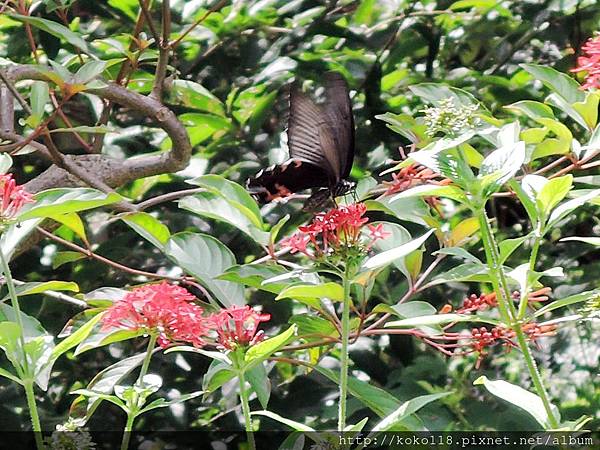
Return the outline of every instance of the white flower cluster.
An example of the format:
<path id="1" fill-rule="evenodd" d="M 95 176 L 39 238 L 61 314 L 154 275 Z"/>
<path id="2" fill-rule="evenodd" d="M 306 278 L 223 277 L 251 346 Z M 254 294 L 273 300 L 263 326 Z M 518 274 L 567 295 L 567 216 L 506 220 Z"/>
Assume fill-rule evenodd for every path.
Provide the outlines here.
<path id="1" fill-rule="evenodd" d="M 427 127 L 426 133 L 432 137 L 439 133 L 443 133 L 444 135 L 455 136 L 460 133 L 474 128 L 479 125 L 480 119 L 475 115 L 478 109 L 478 105 L 463 106 L 465 105 L 456 106 L 453 98 L 447 98 L 439 101 L 438 106 L 433 107 L 429 107 L 421 111 L 425 114 L 424 118 L 424 122 Z"/>

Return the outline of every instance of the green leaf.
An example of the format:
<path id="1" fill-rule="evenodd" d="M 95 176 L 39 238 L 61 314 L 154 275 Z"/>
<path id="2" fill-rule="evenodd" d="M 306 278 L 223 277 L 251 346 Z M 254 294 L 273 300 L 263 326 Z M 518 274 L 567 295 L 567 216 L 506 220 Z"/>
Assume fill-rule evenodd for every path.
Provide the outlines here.
<path id="1" fill-rule="evenodd" d="M 2 368 L 0 368 L 0 377 L 4 377 L 9 379 L 12 381 L 17 383 L 21 385 L 23 384 L 22 381 L 18 377 L 7 370 Z"/>
<path id="2" fill-rule="evenodd" d="M 288 426 L 293 429 L 297 431 L 306 432 L 313 432 L 317 431 L 310 427 L 299 422 L 294 421 L 283 417 L 277 414 L 267 410 L 261 411 L 255 411 L 251 412 L 251 415 L 255 415 L 264 416 L 272 419 L 283 424 Z"/>
<path id="3" fill-rule="evenodd" d="M 65 41 L 87 53 L 89 50 L 85 41 L 80 35 L 72 31 L 68 28 L 54 21 L 49 20 L 37 17 L 20 15 L 21 14 L 5 13 L 4 14 L 11 18 L 31 25 L 60 39 Z"/>
<path id="4" fill-rule="evenodd" d="M 588 291 L 578 294 L 573 295 L 547 304 L 543 307 L 534 312 L 534 317 L 540 317 L 551 311 L 570 305 L 583 302 L 600 297 L 600 290 L 596 289 L 597 290 Z"/>
<path id="5" fill-rule="evenodd" d="M 23 357 L 22 349 L 20 341 L 20 328 L 16 322 L 8 321 L 0 321 L 0 347 L 4 352 L 6 356 L 18 373 L 23 373 L 22 361 Z"/>
<path id="6" fill-rule="evenodd" d="M 498 397 L 522 409 L 530 414 L 545 429 L 551 429 L 550 421 L 543 404 L 542 399 L 538 396 L 518 386 L 502 380 L 497 380 L 493 381 L 482 375 L 472 384 L 477 385 L 484 385 L 489 392 Z M 560 422 L 560 415 L 555 405 L 550 405 L 556 419 Z"/>
<path id="7" fill-rule="evenodd" d="M 536 202 L 539 210 L 545 217 L 553 210 L 556 205 L 566 197 L 572 186 L 573 176 L 570 174 L 548 180 L 537 195 Z"/>
<path id="8" fill-rule="evenodd" d="M 165 244 L 171 236 L 170 232 L 167 226 L 150 214 L 143 212 L 137 212 L 133 213 L 127 214 L 120 218 L 141 236 L 158 248 L 163 249 Z"/>
<path id="9" fill-rule="evenodd" d="M 516 238 L 503 240 L 499 244 L 500 258 L 500 262 L 502 265 L 518 247 L 526 240 L 531 236 L 529 234 L 527 235 Z"/>
<path id="10" fill-rule="evenodd" d="M 162 398 L 157 399 L 151 402 L 138 412 L 136 416 L 138 416 L 155 409 L 167 407 L 185 402 L 189 400 L 200 396 L 206 392 L 202 391 L 196 391 L 196 392 L 185 394 L 173 399 L 169 400 Z"/>
<path id="11" fill-rule="evenodd" d="M 273 337 L 260 342 L 252 346 L 246 351 L 244 359 L 246 370 L 255 365 L 265 360 L 284 346 L 293 338 L 297 330 L 296 326 L 292 325 L 285 331 Z"/>
<path id="12" fill-rule="evenodd" d="M 82 65 L 74 75 L 74 81 L 81 84 L 85 84 L 91 81 L 102 73 L 106 67 L 106 62 L 99 60 L 91 60 Z"/>
<path id="13" fill-rule="evenodd" d="M 480 322 L 498 325 L 499 321 L 494 319 L 476 315 L 454 314 L 434 314 L 436 315 L 414 317 L 386 323 L 385 328 L 411 328 L 425 326 L 445 325 L 450 323 L 459 322 Z"/>
<path id="14" fill-rule="evenodd" d="M 434 231 L 435 230 L 431 230 L 420 237 L 392 249 L 382 252 L 368 259 L 363 263 L 362 268 L 363 271 L 368 270 L 375 270 L 385 266 L 411 253 L 421 247 L 421 246 Z"/>
<path id="15" fill-rule="evenodd" d="M 373 427 L 372 432 L 379 432 L 391 430 L 396 425 L 400 423 L 409 416 L 430 403 L 451 394 L 451 392 L 444 392 L 440 393 L 419 396 L 405 402 L 397 409 L 392 413 L 387 416 Z M 368 436 L 371 437 L 373 433 Z"/>
<path id="16" fill-rule="evenodd" d="M 541 118 L 537 121 L 542 124 L 547 128 L 553 132 L 558 138 L 569 142 L 570 143 L 573 138 L 572 134 L 568 127 L 567 127 L 561 122 L 555 119 Z"/>
<path id="17" fill-rule="evenodd" d="M 439 254 L 443 254 L 453 256 L 464 259 L 469 262 L 482 265 L 483 263 L 476 257 L 461 247 L 447 247 L 449 248 L 444 248 L 432 253 L 435 255 Z"/>
<path id="18" fill-rule="evenodd" d="M 45 106 L 50 102 L 49 91 L 49 87 L 47 83 L 43 81 L 33 81 L 31 88 L 30 101 L 32 113 L 32 118 L 28 119 L 27 122 L 33 129 L 41 123 L 45 113 Z"/>
<path id="19" fill-rule="evenodd" d="M 348 390 L 350 394 L 359 400 L 378 415 L 384 417 L 392 413 L 400 407 L 400 402 L 393 396 L 384 390 L 366 382 L 353 377 L 348 378 Z M 316 371 L 320 373 L 329 379 L 335 384 L 339 385 L 339 373 L 327 368 L 319 366 L 311 366 Z"/>
<path id="20" fill-rule="evenodd" d="M 463 190 L 457 186 L 451 185 L 432 185 L 426 184 L 424 185 L 416 186 L 399 193 L 395 195 L 391 198 L 390 203 L 394 202 L 400 199 L 414 197 L 426 197 L 433 196 L 453 199 L 459 202 L 463 202 L 467 200 L 467 198 Z"/>
<path id="21" fill-rule="evenodd" d="M 107 394 L 88 389 L 78 389 L 69 393 L 82 396 L 88 398 L 92 400 L 102 400 L 107 401 L 114 404 L 120 408 L 125 412 L 127 412 L 128 408 L 124 402 L 115 395 Z"/>
<path id="22" fill-rule="evenodd" d="M 575 236 L 571 237 L 562 238 L 560 242 L 571 241 L 577 241 L 582 242 L 596 246 L 600 246 L 600 237 L 579 237 Z"/>
<path id="23" fill-rule="evenodd" d="M 416 95 L 436 105 L 441 100 L 452 98 L 457 106 L 467 106 L 478 105 L 479 103 L 475 97 L 466 91 L 461 89 L 437 83 L 420 83 L 420 84 L 409 86 L 409 89 Z"/>
<path id="24" fill-rule="evenodd" d="M 444 284 L 450 282 L 466 282 L 470 281 L 475 282 L 490 282 L 487 266 L 483 264 L 465 263 L 438 275 L 431 280 L 427 285 L 431 286 L 439 284 Z"/>
<path id="25" fill-rule="evenodd" d="M 18 220 L 23 221 L 34 218 L 44 218 L 86 210 L 92 209 L 121 201 L 122 197 L 118 194 L 114 193 L 106 194 L 94 189 L 88 188 L 57 188 L 40 192 L 35 195 L 35 203 L 30 203 L 23 208 Z"/>
<path id="26" fill-rule="evenodd" d="M 248 192 L 243 187 L 236 183 L 226 179 L 218 175 L 210 174 L 188 181 L 189 184 L 197 185 L 203 187 L 216 194 L 220 195 L 225 198 L 243 212 L 252 222 L 257 228 L 263 228 L 263 222 L 259 207 L 256 202 Z"/>
<path id="27" fill-rule="evenodd" d="M 328 282 L 327 283 L 314 285 L 306 284 L 298 284 L 290 286 L 284 289 L 276 298 L 277 301 L 284 298 L 309 299 L 318 299 L 327 298 L 333 301 L 343 301 L 344 292 L 342 286 L 336 283 Z"/>
<path id="28" fill-rule="evenodd" d="M 286 270 L 279 265 L 273 264 L 263 263 L 261 264 L 254 264 L 236 265 L 231 267 L 225 272 L 221 274 L 216 278 L 220 280 L 224 280 L 249 286 L 272 293 L 279 294 L 289 283 L 285 282 L 277 283 L 262 283 L 266 280 L 288 273 Z"/>
<path id="29" fill-rule="evenodd" d="M 0 235 L 0 248 L 7 259 L 11 259 L 16 248 L 18 248 L 44 219 L 30 219 L 32 220 L 22 221 L 9 225 L 7 229 Z"/>
<path id="30" fill-rule="evenodd" d="M 202 192 L 192 196 L 188 196 L 178 201 L 179 207 L 192 212 L 200 216 L 226 222 L 243 232 L 259 244 L 266 245 L 269 243 L 269 233 L 263 231 L 262 226 L 257 226 L 249 216 L 240 206 L 220 195 L 212 192 Z"/>
<path id="31" fill-rule="evenodd" d="M 99 134 L 116 133 L 117 131 L 116 129 L 105 126 L 85 126 L 81 126 L 69 127 L 63 127 L 49 130 L 50 133 L 68 133 L 75 132 L 81 134 Z"/>
<path id="32" fill-rule="evenodd" d="M 379 252 L 387 251 L 409 242 L 412 238 L 409 232 L 405 228 L 398 224 L 386 222 L 373 222 L 373 225 L 383 224 L 384 231 L 391 234 L 384 239 L 378 240 L 373 247 Z M 411 278 L 411 274 L 406 266 L 406 256 L 393 261 L 394 266 L 404 274 L 407 278 Z"/>
<path id="33" fill-rule="evenodd" d="M 298 336 L 306 340 L 319 340 L 326 336 L 339 336 L 339 332 L 330 321 L 313 314 L 296 314 L 289 319 L 290 323 L 297 325 L 298 329 Z M 320 305 L 315 308 L 319 309 Z"/>
<path id="34" fill-rule="evenodd" d="M 554 119 L 554 114 L 552 109 L 548 106 L 543 103 L 535 101 L 529 100 L 523 100 L 525 101 L 520 101 L 504 107 L 504 108 L 520 112 L 524 114 L 531 119 L 536 120 L 539 118 L 547 118 Z"/>
<path id="35" fill-rule="evenodd" d="M 573 78 L 550 67 L 544 65 L 528 64 L 521 64 L 520 66 L 536 78 L 541 81 L 549 88 L 564 98 L 568 102 L 572 104 L 573 103 L 585 101 L 585 96 L 584 92 L 580 90 L 580 86 Z"/>
<path id="36" fill-rule="evenodd" d="M 85 229 L 83 222 L 77 213 L 72 212 L 74 213 L 60 214 L 49 216 L 51 219 L 64 225 L 71 230 L 84 241 L 87 241 L 87 237 Z"/>
<path id="37" fill-rule="evenodd" d="M 16 292 L 18 296 L 33 295 L 43 293 L 50 290 L 59 291 L 66 291 L 79 292 L 79 287 L 75 282 L 53 281 L 49 281 L 47 282 L 30 282 L 19 285 L 15 287 Z M 7 295 L 0 301 L 4 302 L 10 297 Z"/>
<path id="38" fill-rule="evenodd" d="M 99 372 L 90 382 L 87 387 L 87 391 L 91 391 L 108 395 L 113 392 L 115 386 L 117 385 L 137 367 L 142 364 L 142 362 L 146 356 L 146 351 L 133 356 L 123 359 Z M 81 419 L 85 424 L 93 414 L 96 409 L 104 399 L 98 396 L 90 398 L 80 395 L 73 402 L 70 409 L 70 417 Z"/>
<path id="39" fill-rule="evenodd" d="M 569 153 L 571 149 L 571 140 L 565 139 L 564 138 L 558 139 L 552 138 L 548 138 L 536 145 L 529 159 L 531 161 L 541 158 L 554 155 L 564 155 Z"/>
<path id="40" fill-rule="evenodd" d="M 171 87 L 168 91 L 169 96 L 168 103 L 180 105 L 198 110 L 204 111 L 221 116 L 225 116 L 225 109 L 223 103 L 208 90 L 200 84 L 192 81 L 179 79 L 174 81 Z"/>
<path id="41" fill-rule="evenodd" d="M 219 388 L 224 384 L 235 377 L 236 373 L 230 364 L 216 359 L 211 362 L 208 370 L 203 378 L 202 385 L 203 391 L 212 392 Z"/>
<path id="42" fill-rule="evenodd" d="M 520 141 L 519 142 L 502 147 L 489 154 L 483 161 L 478 175 L 484 195 L 488 196 L 497 191 L 500 187 L 514 176 L 521 168 L 525 160 L 525 146 L 524 142 Z"/>
<path id="43" fill-rule="evenodd" d="M 269 245 L 274 246 L 277 241 L 280 232 L 283 227 L 288 221 L 291 215 L 287 214 L 283 217 L 274 225 L 273 226 L 270 231 L 269 241 Z"/>
<path id="44" fill-rule="evenodd" d="M 424 124 L 418 123 L 415 118 L 407 114 L 396 114 L 389 112 L 384 114 L 376 115 L 375 118 L 386 123 L 386 126 L 393 131 L 403 136 L 413 143 L 419 143 L 428 139 L 426 134 L 427 128 Z"/>
<path id="45" fill-rule="evenodd" d="M 40 322 L 34 317 L 21 312 L 21 316 L 23 328 L 23 333 L 26 341 L 30 338 L 35 338 L 41 336 L 47 336 L 48 332 L 44 328 Z M 0 322 L 7 321 L 16 322 L 16 313 L 13 307 L 4 303 L 0 303 Z"/>
<path id="46" fill-rule="evenodd" d="M 574 108 L 574 104 L 565 99 L 566 98 L 558 93 L 551 93 L 545 100 L 545 102 L 561 110 L 578 123 L 585 129 L 588 129 L 588 125 L 585 120 L 578 111 Z"/>
<path id="47" fill-rule="evenodd" d="M 562 203 L 557 207 L 553 210 L 549 218 L 548 223 L 546 228 L 550 229 L 560 220 L 566 216 L 577 208 L 581 206 L 587 202 L 595 199 L 600 196 L 600 189 L 596 189 L 584 195 Z"/>
<path id="48" fill-rule="evenodd" d="M 246 379 L 256 394 L 261 405 L 264 409 L 268 408 L 268 404 L 271 392 L 271 384 L 265 368 L 263 364 L 259 364 L 246 371 L 245 376 Z"/>
<path id="49" fill-rule="evenodd" d="M 97 314 L 85 323 L 54 347 L 50 360 L 54 361 L 63 354 L 81 343 L 91 332 L 96 325 L 102 318 L 102 314 Z"/>
<path id="50" fill-rule="evenodd" d="M 144 330 L 130 330 L 114 328 L 106 330 L 102 330 L 100 324 L 96 322 L 92 329 L 78 345 L 74 353 L 77 356 L 87 351 L 111 344 L 139 337 L 144 335 Z"/>
<path id="51" fill-rule="evenodd" d="M 238 284 L 217 279 L 216 277 L 235 264 L 235 258 L 232 252 L 218 240 L 211 236 L 199 233 L 183 232 L 172 235 L 165 245 L 165 252 L 172 260 L 199 281 L 225 308 L 234 305 L 244 305 L 245 301 L 242 287 Z"/>
<path id="52" fill-rule="evenodd" d="M 593 130 L 597 123 L 598 115 L 598 109 L 600 98 L 597 92 L 587 92 L 585 100 L 582 102 L 577 102 L 572 105 L 574 109 L 583 119 L 587 126 L 589 130 Z"/>
<path id="53" fill-rule="evenodd" d="M 35 380 L 35 382 L 43 391 L 47 391 L 53 361 L 51 361 L 51 356 L 55 346 L 53 336 L 49 335 L 45 335 L 43 336 L 39 336 L 26 342 L 25 349 L 29 363 L 29 370 L 32 374 Z"/>
<path id="54" fill-rule="evenodd" d="M 427 226 L 427 222 L 426 220 L 430 215 L 429 208 L 425 202 L 420 198 L 415 197 L 398 199 L 397 201 L 391 202 L 391 197 L 387 196 L 378 200 L 366 200 L 365 203 L 369 211 L 382 211 L 400 220 L 412 222 L 420 225 Z"/>

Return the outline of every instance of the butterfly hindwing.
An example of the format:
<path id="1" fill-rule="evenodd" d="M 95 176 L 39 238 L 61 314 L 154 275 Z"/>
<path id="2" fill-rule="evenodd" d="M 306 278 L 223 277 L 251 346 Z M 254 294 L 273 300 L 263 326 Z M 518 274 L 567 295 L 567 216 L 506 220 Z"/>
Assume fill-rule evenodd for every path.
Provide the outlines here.
<path id="1" fill-rule="evenodd" d="M 292 193 L 315 187 L 328 187 L 328 177 L 321 167 L 298 159 L 290 159 L 285 162 L 262 170 L 248 181 L 248 189 L 261 203 L 265 203 L 280 198 L 286 197 Z"/>

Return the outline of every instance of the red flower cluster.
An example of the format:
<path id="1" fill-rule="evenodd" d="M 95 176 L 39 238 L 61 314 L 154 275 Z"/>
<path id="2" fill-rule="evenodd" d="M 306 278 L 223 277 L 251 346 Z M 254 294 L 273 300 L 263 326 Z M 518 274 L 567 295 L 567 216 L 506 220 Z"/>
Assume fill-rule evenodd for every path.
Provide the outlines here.
<path id="1" fill-rule="evenodd" d="M 440 176 L 430 169 L 416 164 L 412 164 L 403 168 L 398 172 L 392 174 L 392 181 L 389 182 L 385 181 L 382 183 L 388 187 L 383 195 L 391 195 L 408 189 L 414 186 L 427 183 L 427 182 L 439 185 L 446 185 L 451 183 L 451 180 L 445 179 L 438 181 L 434 179 Z"/>
<path id="2" fill-rule="evenodd" d="M 281 245 L 290 249 L 292 253 L 300 252 L 310 256 L 314 256 L 307 250 L 307 246 L 310 242 L 315 250 L 317 257 L 342 248 L 357 247 L 361 245 L 361 231 L 368 218 L 363 217 L 366 212 L 366 205 L 362 203 L 356 203 L 345 206 L 341 206 L 324 213 L 317 214 L 309 225 L 299 227 L 299 232 L 281 241 Z M 369 249 L 377 240 L 385 238 L 390 234 L 383 229 L 383 224 L 368 225 L 370 242 L 364 248 Z"/>
<path id="3" fill-rule="evenodd" d="M 205 338 L 213 326 L 209 318 L 203 316 L 203 309 L 194 303 L 195 297 L 185 289 L 177 286 L 163 282 L 159 284 L 146 285 L 134 289 L 125 296 L 122 300 L 115 303 L 108 309 L 102 319 L 102 329 L 119 328 L 137 331 L 142 330 L 148 333 L 158 332 L 158 344 L 163 348 L 172 342 L 186 342 L 200 348 L 206 344 Z"/>
<path id="4" fill-rule="evenodd" d="M 456 310 L 456 313 L 462 314 L 485 310 L 486 309 L 496 307 L 498 304 L 495 292 L 488 294 L 480 294 L 478 297 L 476 294 L 472 294 L 468 297 L 464 299 L 462 307 Z M 528 303 L 545 301 L 549 299 L 548 295 L 552 289 L 548 287 L 544 287 L 531 293 L 528 296 Z M 519 300 L 520 296 L 519 290 L 512 293 L 512 300 Z"/>
<path id="5" fill-rule="evenodd" d="M 233 306 L 218 313 L 213 315 L 209 319 L 216 330 L 218 335 L 217 342 L 223 349 L 234 350 L 240 346 L 254 345 L 264 339 L 264 331 L 258 331 L 258 325 L 262 322 L 270 320 L 270 314 L 260 314 L 248 306 Z"/>
<path id="6" fill-rule="evenodd" d="M 494 327 L 489 330 L 485 327 L 471 329 L 471 339 L 469 345 L 472 351 L 478 353 L 479 355 L 475 368 L 479 368 L 481 362 L 488 353 L 486 349 L 500 343 L 510 349 L 517 346 L 513 341 L 516 334 L 513 330 L 503 327 Z M 541 325 L 531 322 L 522 326 L 528 340 L 533 342 L 542 337 L 556 335 L 556 325 Z"/>
<path id="7" fill-rule="evenodd" d="M 577 58 L 577 67 L 571 70 L 571 72 L 579 72 L 583 71 L 587 72 L 585 76 L 585 81 L 581 88 L 583 89 L 600 88 L 600 36 L 589 39 L 582 47 L 584 55 Z"/>
<path id="8" fill-rule="evenodd" d="M 18 186 L 12 176 L 12 174 L 4 174 L 0 176 L 0 193 L 1 197 L 0 214 L 0 221 L 6 221 L 14 218 L 25 203 L 33 202 L 33 196 L 24 190 L 23 186 Z"/>
<path id="9" fill-rule="evenodd" d="M 480 294 L 478 297 L 476 294 L 472 294 L 468 297 L 464 299 L 462 307 L 456 310 L 457 313 L 461 314 L 484 310 L 489 307 L 491 308 L 497 306 L 497 301 L 495 292 L 490 294 Z"/>

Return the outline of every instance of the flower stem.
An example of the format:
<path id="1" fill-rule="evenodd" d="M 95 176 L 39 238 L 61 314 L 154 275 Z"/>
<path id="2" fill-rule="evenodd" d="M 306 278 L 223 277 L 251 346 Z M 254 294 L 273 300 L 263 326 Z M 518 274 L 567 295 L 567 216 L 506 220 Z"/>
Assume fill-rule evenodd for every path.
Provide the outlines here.
<path id="1" fill-rule="evenodd" d="M 253 433 L 252 421 L 250 413 L 249 401 L 249 397 L 248 392 L 246 388 L 246 382 L 243 370 L 240 370 L 238 375 L 239 383 L 240 394 L 240 398 L 245 424 L 245 428 L 247 435 L 248 442 L 251 450 L 255 450 L 256 446 Z"/>
<path id="2" fill-rule="evenodd" d="M 534 358 L 530 351 L 528 343 L 520 323 L 517 323 L 513 328 L 516 334 L 518 343 L 521 350 L 537 394 L 541 399 L 548 418 L 548 423 L 552 429 L 557 430 L 560 425 L 552 409 L 552 405 L 537 366 Z"/>
<path id="3" fill-rule="evenodd" d="M 33 388 L 34 382 L 31 380 L 24 381 L 24 385 L 28 407 L 30 414 L 37 450 L 43 450 L 45 449 L 42 437 L 41 427 L 35 399 L 34 386 Z"/>
<path id="4" fill-rule="evenodd" d="M 144 358 L 136 384 L 141 386 L 143 381 L 144 377 L 147 373 L 153 352 L 156 345 L 157 338 L 157 334 L 151 334 L 148 344 L 145 358 Z"/>
<path id="5" fill-rule="evenodd" d="M 529 280 L 529 276 L 535 269 L 535 267 L 539 250 L 541 244 L 542 236 L 541 230 L 538 227 L 535 231 L 534 239 L 531 252 L 529 259 L 529 273 L 526 279 L 526 283 L 523 292 L 521 292 L 520 299 L 518 314 L 518 319 L 521 320 L 525 317 L 527 311 L 529 292 L 530 285 Z"/>
<path id="6" fill-rule="evenodd" d="M 492 281 L 498 300 L 498 305 L 504 324 L 515 332 L 519 347 L 522 353 L 535 389 L 542 402 L 548 417 L 548 423 L 552 429 L 557 429 L 559 425 L 552 409 L 548 394 L 530 349 L 515 307 L 512 303 L 510 292 L 505 273 L 499 258 L 499 250 L 484 207 L 478 213 L 483 243 Z M 530 268 L 535 265 L 535 261 L 539 247 L 540 239 L 534 241 L 534 246 L 530 260 Z"/>
<path id="7" fill-rule="evenodd" d="M 38 450 L 43 450 L 44 448 L 42 437 L 42 431 L 35 399 L 34 386 L 35 373 L 30 373 L 26 349 L 26 344 L 24 334 L 24 328 L 21 310 L 12 276 L 8 262 L 1 248 L 0 249 L 0 260 L 2 269 L 14 312 L 20 335 L 19 336 L 20 345 L 23 353 L 22 358 L 22 372 L 25 378 L 22 381 L 25 389 L 28 408 Z"/>
<path id="8" fill-rule="evenodd" d="M 128 406 L 127 419 L 121 443 L 120 449 L 124 450 L 128 449 L 134 422 L 142 405 L 138 405 L 138 400 L 139 398 L 137 392 L 134 390 L 133 394 Z M 150 334 L 149 342 L 148 343 L 145 358 L 144 358 L 136 384 L 139 388 L 143 387 L 143 379 L 147 373 L 153 352 L 156 345 L 157 338 L 157 334 Z"/>
<path id="9" fill-rule="evenodd" d="M 349 358 L 348 352 L 350 328 L 350 283 L 348 275 L 348 269 L 342 277 L 343 281 L 343 288 L 344 292 L 343 297 L 342 325 L 341 334 L 342 344 L 340 360 L 340 394 L 339 403 L 338 430 L 343 431 L 346 425 L 346 413 Z"/>
<path id="10" fill-rule="evenodd" d="M 498 306 L 503 322 L 510 327 L 515 316 L 510 309 L 510 292 L 500 260 L 497 247 L 489 221 L 484 208 L 482 208 L 478 215 L 479 224 L 486 258 L 490 272 L 491 281 L 498 300 Z"/>
<path id="11" fill-rule="evenodd" d="M 125 426 L 121 444 L 120 449 L 121 450 L 128 450 L 131 435 L 135 418 L 135 415 L 131 414 L 127 414 L 127 421 Z"/>

